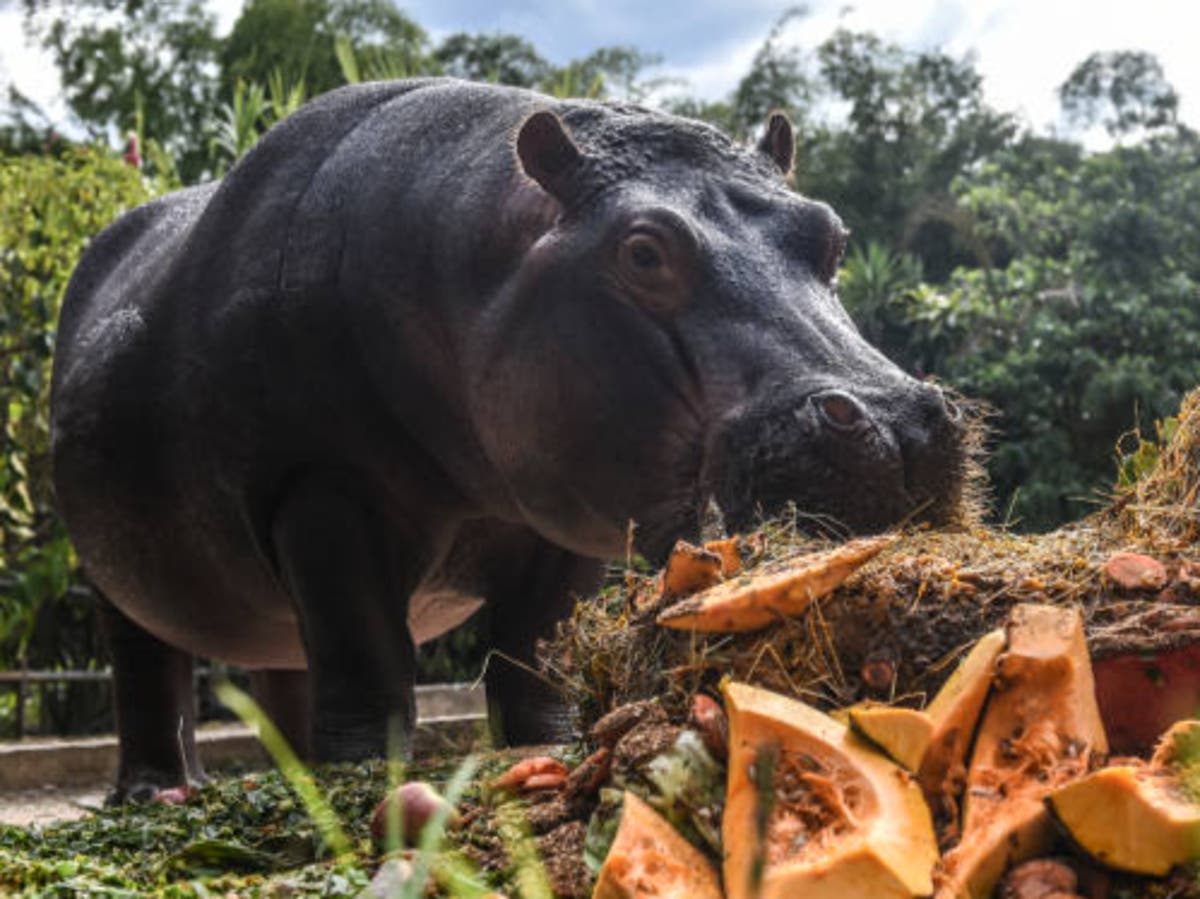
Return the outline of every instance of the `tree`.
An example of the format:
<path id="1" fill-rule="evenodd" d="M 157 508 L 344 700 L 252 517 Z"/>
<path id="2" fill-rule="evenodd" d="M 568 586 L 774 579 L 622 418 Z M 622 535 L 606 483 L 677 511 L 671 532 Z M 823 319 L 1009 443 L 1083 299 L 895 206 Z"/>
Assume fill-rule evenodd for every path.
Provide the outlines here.
<path id="1" fill-rule="evenodd" d="M 1159 62 L 1153 54 L 1139 51 L 1111 51 L 1093 53 L 1076 66 L 1068 78 L 1058 89 L 1060 104 L 1069 122 L 1086 129 L 1099 124 L 1115 139 L 1135 132 L 1169 128 L 1177 124 L 1179 96 L 1166 78 Z"/>
<path id="2" fill-rule="evenodd" d="M 473 34 L 458 32 L 445 38 L 431 55 L 445 74 L 461 78 L 531 88 L 543 83 L 549 79 L 552 67 L 529 42 L 514 34 Z"/>
<path id="3" fill-rule="evenodd" d="M 660 63 L 658 55 L 644 53 L 633 46 L 619 45 L 600 48 L 584 57 L 552 70 L 538 87 L 556 97 L 585 96 L 595 98 L 616 96 L 633 102 L 643 99 L 648 92 L 663 82 L 656 79 L 643 80 L 642 72 Z"/>
<path id="4" fill-rule="evenodd" d="M 1192 132 L 1183 131 L 1085 157 L 1074 144 L 1026 136 L 955 181 L 956 200 L 972 215 L 976 229 L 998 250 L 995 268 L 958 267 L 944 285 L 907 288 L 883 307 L 885 349 L 906 368 L 936 375 L 998 409 L 990 470 L 1000 508 L 1028 529 L 1050 528 L 1093 510 L 1114 483 L 1114 450 L 1122 434 L 1137 426 L 1144 430 L 1175 412 L 1185 392 L 1200 383 L 1200 139 Z M 879 317 L 879 303 L 865 311 Z"/>
<path id="5" fill-rule="evenodd" d="M 334 44 L 341 35 L 358 56 L 370 59 L 386 55 L 408 74 L 417 74 L 425 65 L 426 35 L 422 29 L 387 0 L 249 0 L 220 50 L 221 96 L 231 97 L 237 83 L 265 85 L 276 72 L 287 84 L 304 84 L 307 93 L 314 96 L 346 83 Z"/>
<path id="6" fill-rule="evenodd" d="M 805 118 L 813 97 L 813 83 L 806 69 L 804 57 L 797 47 L 782 44 L 781 39 L 782 33 L 791 22 L 807 15 L 809 10 L 804 6 L 795 6 L 786 10 L 774 23 L 763 43 L 756 52 L 749 71 L 739 82 L 733 93 L 729 107 L 730 112 L 729 129 L 737 136 L 746 138 L 763 126 L 771 112 L 778 109 L 787 110 L 793 117 Z"/>
<path id="7" fill-rule="evenodd" d="M 0 668 L 21 663 L 40 607 L 62 596 L 74 578 L 74 556 L 60 520 L 54 512 L 50 479 L 48 396 L 52 347 L 60 304 L 70 276 L 86 243 L 119 213 L 149 199 L 155 190 L 139 172 L 108 152 L 91 146 L 74 146 L 57 153 L 0 157 L 0 416 L 4 422 L 0 432 Z M 31 659 L 34 665 L 58 663 L 61 659 Z"/>
<path id="8" fill-rule="evenodd" d="M 872 34 L 839 29 L 817 49 L 821 87 L 829 98 L 848 107 L 845 124 L 836 121 L 802 131 L 797 186 L 832 203 L 847 222 L 857 242 L 873 241 L 917 254 L 928 278 L 940 282 L 959 264 L 979 264 L 979 247 L 971 245 L 968 224 L 955 205 L 950 188 L 955 177 L 1006 145 L 1016 129 L 1010 117 L 990 109 L 982 97 L 982 79 L 970 58 L 955 59 L 936 51 L 911 53 Z"/>
<path id="9" fill-rule="evenodd" d="M 53 55 L 70 109 L 94 135 L 110 137 L 132 129 L 140 131 L 144 145 L 149 137 L 161 143 L 174 159 L 185 181 L 196 181 L 209 169 L 207 127 L 217 94 L 215 18 L 200 0 L 24 0 L 27 27 Z"/>

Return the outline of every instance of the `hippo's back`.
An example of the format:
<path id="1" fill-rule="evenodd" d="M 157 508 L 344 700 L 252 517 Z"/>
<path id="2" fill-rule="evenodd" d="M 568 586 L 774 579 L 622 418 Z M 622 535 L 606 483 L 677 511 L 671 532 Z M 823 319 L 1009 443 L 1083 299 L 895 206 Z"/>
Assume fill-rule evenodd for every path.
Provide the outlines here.
<path id="1" fill-rule="evenodd" d="M 264 551 L 264 520 L 256 503 L 274 488 L 262 471 L 287 467 L 266 418 L 293 397 L 267 394 L 261 383 L 279 288 L 289 218 L 320 170 L 342 141 L 376 108 L 422 85 L 414 81 L 366 86 L 321 97 L 278 127 L 221 182 L 174 192 L 125 214 L 96 238 L 81 259 L 64 299 L 57 340 L 51 398 L 51 435 L 57 503 L 89 577 L 121 610 L 160 638 L 198 654 L 283 667 L 303 664 L 292 606 L 280 588 Z"/>

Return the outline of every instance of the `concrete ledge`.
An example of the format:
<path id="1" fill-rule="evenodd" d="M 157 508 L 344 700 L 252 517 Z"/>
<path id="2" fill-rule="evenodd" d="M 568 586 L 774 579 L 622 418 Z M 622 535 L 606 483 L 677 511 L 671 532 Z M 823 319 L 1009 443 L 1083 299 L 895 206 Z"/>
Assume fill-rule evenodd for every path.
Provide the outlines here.
<path id="1" fill-rule="evenodd" d="M 111 782 L 115 776 L 118 754 L 116 736 L 99 736 L 86 738 L 56 739 L 30 739 L 0 744 L 0 792 L 26 790 L 51 785 L 58 787 L 91 785 Z M 418 724 L 414 734 L 413 755 L 418 758 L 440 753 L 458 753 L 468 751 L 487 731 L 482 690 L 473 690 L 467 685 L 435 685 L 417 687 Z M 197 747 L 206 770 L 216 772 L 236 766 L 263 767 L 270 765 L 270 760 L 253 730 L 240 724 L 202 726 L 197 732 Z"/>

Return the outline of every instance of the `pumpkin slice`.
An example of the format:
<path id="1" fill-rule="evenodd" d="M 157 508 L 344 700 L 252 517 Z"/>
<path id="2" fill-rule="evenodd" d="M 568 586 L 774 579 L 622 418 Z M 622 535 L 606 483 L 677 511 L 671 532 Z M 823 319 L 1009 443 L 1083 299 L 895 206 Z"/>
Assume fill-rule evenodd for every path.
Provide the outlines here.
<path id="1" fill-rule="evenodd" d="M 1094 685 L 1081 616 L 1078 609 L 1029 604 L 1014 607 L 1007 626 L 1008 648 L 996 658 L 994 682 L 976 738 L 964 798 L 963 834 L 957 846 L 944 856 L 938 879 L 938 897 L 989 898 L 1006 869 L 1013 863 L 1046 853 L 1053 843 L 1054 829 L 1043 800 L 1051 791 L 1087 773 L 1094 755 L 1107 753 L 1107 742 L 1095 699 Z"/>
<path id="2" fill-rule="evenodd" d="M 674 629 L 714 632 L 741 632 L 759 629 L 784 616 L 795 616 L 805 611 L 813 601 L 827 595 L 840 585 L 855 571 L 889 545 L 895 538 L 886 536 L 853 540 L 834 550 L 806 555 L 791 561 L 781 570 L 746 576 L 723 582 L 679 602 L 660 613 L 658 623 Z"/>
<path id="3" fill-rule="evenodd" d="M 922 711 L 870 702 L 860 703 L 844 710 L 844 721 L 910 771 L 919 772 L 930 805 L 957 781 L 955 794 L 961 793 L 965 780 L 965 757 L 992 679 L 992 667 L 1006 640 L 1003 630 L 997 629 L 980 639 L 947 680 L 930 704 Z"/>
<path id="4" fill-rule="evenodd" d="M 925 796 L 936 816 L 947 819 L 952 832 L 957 832 L 958 798 L 965 788 L 967 755 L 992 682 L 995 661 L 1004 647 L 1007 638 L 1001 628 L 982 636 L 960 663 L 925 710 L 932 723 L 932 731 L 927 751 L 919 764 L 917 775 Z"/>
<path id="5" fill-rule="evenodd" d="M 615 839 L 599 872 L 592 899 L 641 899 L 652 896 L 665 899 L 723 899 L 716 870 L 706 857 L 688 842 L 663 818 L 635 794 L 625 792 L 621 820 Z"/>
<path id="6" fill-rule="evenodd" d="M 1177 865 L 1200 859 L 1200 804 L 1185 784 L 1181 764 L 1175 760 L 1175 745 L 1185 740 L 1193 744 L 1200 738 L 1200 721 L 1179 722 L 1168 733 L 1151 763 L 1110 766 L 1055 790 L 1047 799 L 1050 809 L 1077 845 L 1106 866 L 1146 875 L 1161 876 Z"/>
<path id="7" fill-rule="evenodd" d="M 722 579 L 723 560 L 721 556 L 707 549 L 695 546 L 681 539 L 675 543 L 664 570 L 662 590 L 664 596 L 685 596 L 718 584 Z"/>
<path id="8" fill-rule="evenodd" d="M 851 707 L 848 711 L 849 724 L 854 731 L 865 737 L 881 749 L 896 762 L 912 773 L 918 770 L 930 744 L 934 729 L 933 719 L 925 712 L 907 708 L 868 703 Z"/>
<path id="9" fill-rule="evenodd" d="M 914 779 L 834 719 L 796 700 L 743 683 L 727 683 L 723 687 L 730 734 L 726 805 L 722 825 L 725 888 L 728 899 L 778 899 L 801 896 L 810 899 L 857 896 L 910 898 L 930 894 L 937 849 L 929 813 Z"/>

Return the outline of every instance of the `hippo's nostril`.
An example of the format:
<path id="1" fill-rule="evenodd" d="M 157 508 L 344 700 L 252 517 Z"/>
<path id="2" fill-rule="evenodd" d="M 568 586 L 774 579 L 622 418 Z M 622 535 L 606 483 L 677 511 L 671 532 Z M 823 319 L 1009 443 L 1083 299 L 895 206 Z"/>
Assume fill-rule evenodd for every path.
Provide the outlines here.
<path id="1" fill-rule="evenodd" d="M 825 422 L 838 430 L 851 430 L 857 428 L 866 418 L 866 414 L 859 402 L 849 395 L 838 391 L 829 391 L 814 396 L 813 401 Z"/>

